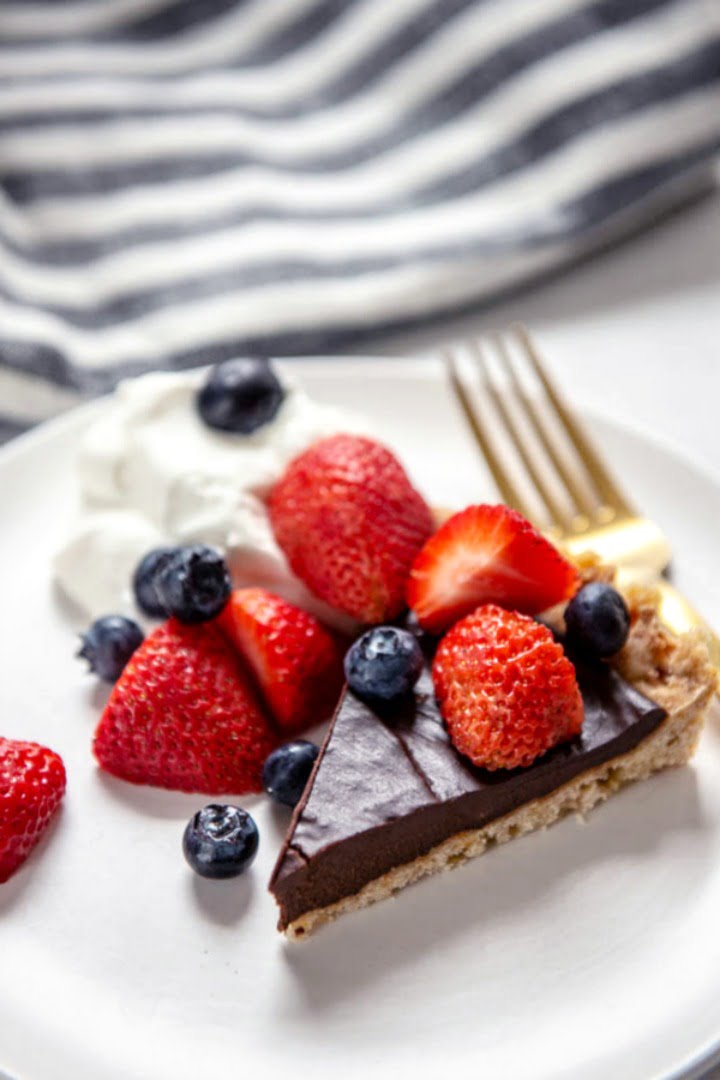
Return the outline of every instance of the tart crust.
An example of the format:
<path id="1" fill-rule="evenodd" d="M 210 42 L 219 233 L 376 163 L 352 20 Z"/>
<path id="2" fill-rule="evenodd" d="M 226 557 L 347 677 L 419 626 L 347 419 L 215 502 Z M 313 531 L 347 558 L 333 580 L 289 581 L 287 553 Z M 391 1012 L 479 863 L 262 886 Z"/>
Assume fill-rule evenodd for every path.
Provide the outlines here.
<path id="1" fill-rule="evenodd" d="M 655 594 L 650 588 L 631 588 L 625 593 L 633 622 L 627 644 L 613 663 L 623 677 L 668 713 L 662 723 L 633 750 L 583 773 L 545 797 L 531 801 L 478 829 L 457 833 L 415 860 L 400 865 L 364 885 L 361 890 L 330 905 L 305 912 L 286 927 L 285 932 L 290 939 L 299 939 L 342 914 L 362 908 L 393 895 L 420 878 L 456 866 L 483 853 L 489 848 L 549 825 L 569 813 L 584 814 L 625 785 L 666 768 L 686 764 L 695 752 L 705 718 L 717 688 L 717 672 L 709 663 L 707 650 L 699 633 L 676 637 L 659 622 Z M 601 576 L 591 571 L 586 576 Z"/>

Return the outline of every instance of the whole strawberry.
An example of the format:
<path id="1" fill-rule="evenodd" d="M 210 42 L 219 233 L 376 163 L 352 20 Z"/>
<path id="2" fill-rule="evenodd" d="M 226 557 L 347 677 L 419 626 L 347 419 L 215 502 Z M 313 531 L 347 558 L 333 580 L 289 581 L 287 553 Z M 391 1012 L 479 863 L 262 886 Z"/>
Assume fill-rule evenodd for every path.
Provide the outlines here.
<path id="1" fill-rule="evenodd" d="M 103 770 L 132 782 L 192 792 L 241 794 L 261 790 L 262 763 L 277 743 L 250 679 L 234 651 L 215 624 L 184 625 L 172 619 L 156 629 L 135 652 L 115 686 L 95 731 L 94 753 Z"/>
<path id="2" fill-rule="evenodd" d="M 390 451 L 371 439 L 350 435 L 337 435 L 317 442 L 293 461 L 272 491 L 268 507 L 276 539 L 288 558 L 291 568 L 319 598 L 364 623 L 379 623 L 395 618 L 405 607 L 405 588 L 413 559 L 434 528 L 430 510 Z"/>
<path id="3" fill-rule="evenodd" d="M 579 583 L 577 571 L 529 521 L 516 511 L 504 505 L 482 504 L 471 506 L 449 518 L 422 548 L 413 565 L 408 588 L 408 603 L 415 613 L 422 627 L 432 633 L 439 634 L 481 604 L 492 603 L 533 615 L 570 597 Z"/>
<path id="4" fill-rule="evenodd" d="M 65 791 L 66 775 L 62 760 L 56 753 L 35 743 L 0 738 L 0 883 L 5 882 L 25 860 L 42 835 L 59 806 Z"/>
<path id="5" fill-rule="evenodd" d="M 277 725 L 286 733 L 296 733 L 330 718 L 338 701 L 343 683 L 342 654 L 337 642 L 316 618 L 292 604 L 262 588 L 245 588 L 235 590 L 217 622 L 238 649 L 252 671 Z"/>
<path id="6" fill-rule="evenodd" d="M 437 650 L 432 671 L 434 686 L 440 709 L 455 747 L 476 765 L 491 770 L 527 766 L 552 747 L 579 733 L 583 719 L 583 705 L 573 666 L 547 628 L 527 616 L 486 604 L 456 624 L 443 638 Z"/>

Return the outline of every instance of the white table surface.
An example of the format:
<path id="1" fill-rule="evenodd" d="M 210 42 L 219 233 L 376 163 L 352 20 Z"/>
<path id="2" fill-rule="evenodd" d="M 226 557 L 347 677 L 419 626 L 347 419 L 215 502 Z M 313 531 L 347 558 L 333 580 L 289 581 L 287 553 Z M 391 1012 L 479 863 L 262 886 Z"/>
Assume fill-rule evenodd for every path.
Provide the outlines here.
<path id="1" fill-rule="evenodd" d="M 528 324 L 542 348 L 543 354 L 571 401 L 665 436 L 720 474 L 720 190 L 619 247 L 479 315 L 453 320 L 426 330 L 395 337 L 371 350 L 392 353 L 426 350 L 451 338 L 470 336 L 520 320 Z"/>

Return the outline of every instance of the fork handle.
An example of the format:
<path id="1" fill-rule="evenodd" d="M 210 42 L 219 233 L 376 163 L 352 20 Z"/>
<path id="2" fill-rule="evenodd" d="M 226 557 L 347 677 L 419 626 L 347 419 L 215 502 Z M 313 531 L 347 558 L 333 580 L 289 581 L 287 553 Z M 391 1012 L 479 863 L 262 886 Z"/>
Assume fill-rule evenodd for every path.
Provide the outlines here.
<path id="1" fill-rule="evenodd" d="M 668 541 L 660 528 L 651 520 L 641 517 L 624 519 L 576 536 L 562 538 L 562 545 L 572 555 L 577 556 L 589 550 L 598 555 L 603 562 L 639 574 L 644 574 L 649 581 L 663 573 L 670 563 L 671 551 Z"/>

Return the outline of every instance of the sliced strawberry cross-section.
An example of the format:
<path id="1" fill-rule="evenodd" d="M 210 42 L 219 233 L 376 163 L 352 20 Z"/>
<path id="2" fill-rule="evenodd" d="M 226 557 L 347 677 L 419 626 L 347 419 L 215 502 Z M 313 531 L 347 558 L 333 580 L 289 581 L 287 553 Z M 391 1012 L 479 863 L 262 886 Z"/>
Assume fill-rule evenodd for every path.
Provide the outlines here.
<path id="1" fill-rule="evenodd" d="M 217 623 L 238 649 L 250 668 L 277 724 L 283 732 L 296 734 L 311 726 L 329 719 L 337 704 L 343 684 L 342 651 L 339 644 L 315 617 L 263 588 L 251 587 L 234 590 Z"/>
<path id="2" fill-rule="evenodd" d="M 412 568 L 408 589 L 408 604 L 414 611 L 422 627 L 432 633 L 440 633 L 481 604 L 492 603 L 528 614 L 534 614 L 571 597 L 578 584 L 577 570 L 520 513 L 506 506 L 481 504 L 469 507 L 449 518 L 421 549 Z"/>

